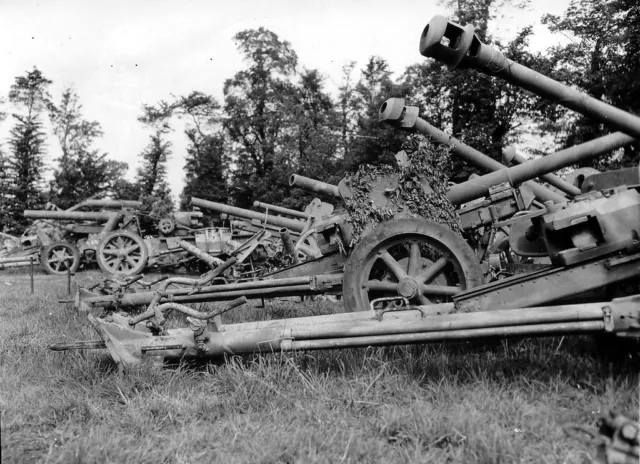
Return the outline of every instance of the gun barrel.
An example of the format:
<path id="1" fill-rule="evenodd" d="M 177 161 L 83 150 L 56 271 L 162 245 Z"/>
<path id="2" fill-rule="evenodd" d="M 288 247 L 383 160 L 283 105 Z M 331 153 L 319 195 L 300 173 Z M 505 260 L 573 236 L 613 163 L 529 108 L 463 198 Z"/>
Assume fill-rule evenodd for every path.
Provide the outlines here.
<path id="1" fill-rule="evenodd" d="M 636 138 L 640 138 L 640 117 L 632 114 L 599 100 L 526 67 L 507 58 L 498 50 L 482 42 L 475 33 L 472 25 L 463 26 L 450 21 L 442 16 L 435 16 L 423 30 L 420 40 L 419 50 L 422 55 L 433 58 L 446 64 L 452 69 L 458 67 L 474 68 L 490 75 L 496 76 L 530 91 L 544 98 L 548 98 L 562 105 L 606 124 L 610 124 L 616 128 Z"/>
<path id="2" fill-rule="evenodd" d="M 303 212 L 280 206 L 262 202 L 258 201 L 254 201 L 253 206 L 255 208 L 259 208 L 264 209 L 271 212 L 288 215 L 306 220 L 309 219 L 309 216 Z"/>
<path id="3" fill-rule="evenodd" d="M 582 193 L 580 189 L 566 181 L 555 175 L 550 173 L 540 175 L 539 177 L 546 182 L 571 196 L 575 196 Z M 518 153 L 514 147 L 507 147 L 502 150 L 504 164 L 508 167 L 513 165 L 526 163 L 528 160 Z"/>
<path id="4" fill-rule="evenodd" d="M 191 200 L 192 205 L 230 215 L 251 220 L 255 219 L 268 224 L 282 228 L 283 227 L 299 233 L 305 229 L 305 223 L 298 220 L 276 216 L 268 215 L 264 213 L 232 206 L 221 203 L 215 202 L 194 197 Z"/>
<path id="5" fill-rule="evenodd" d="M 75 206 L 79 206 L 119 209 L 128 208 L 132 208 L 134 209 L 142 207 L 142 202 L 135 200 L 123 200 L 101 199 L 88 199 Z"/>
<path id="6" fill-rule="evenodd" d="M 528 179 L 539 176 L 544 173 L 551 172 L 578 162 L 582 160 L 592 158 L 617 148 L 623 142 L 629 143 L 629 136 L 620 132 L 615 132 L 606 136 L 595 139 L 522 164 L 490 173 L 456 185 L 450 189 L 447 195 L 453 203 L 462 203 L 486 195 L 490 187 L 505 182 L 516 185 Z"/>
<path id="7" fill-rule="evenodd" d="M 451 147 L 452 152 L 461 158 L 481 168 L 491 171 L 497 171 L 507 169 L 504 165 L 437 128 L 418 116 L 418 107 L 406 106 L 403 98 L 390 98 L 381 105 L 379 112 L 379 120 L 397 125 L 403 128 L 413 129 L 431 138 L 437 142 Z M 565 197 L 543 186 L 533 182 L 528 182 L 527 185 L 536 197 L 543 202 L 548 201 L 558 202 L 564 201 Z M 482 197 L 485 193 L 479 194 L 476 198 Z"/>
<path id="8" fill-rule="evenodd" d="M 289 181 L 289 186 L 296 186 L 311 191 L 324 194 L 335 197 L 340 198 L 338 186 L 300 175 L 296 174 L 291 174 Z"/>
<path id="9" fill-rule="evenodd" d="M 24 210 L 24 218 L 57 220 L 80 221 L 107 221 L 120 213 L 110 211 L 86 212 L 51 210 Z"/>
<path id="10" fill-rule="evenodd" d="M 379 120 L 391 122 L 405 128 L 412 128 L 423 134 L 431 137 L 437 142 L 451 146 L 454 153 L 476 165 L 495 172 L 481 176 L 455 186 L 448 193 L 449 199 L 456 204 L 462 203 L 487 195 L 489 187 L 505 182 L 515 185 L 525 183 L 539 200 L 559 202 L 566 200 L 563 196 L 529 180 L 581 161 L 587 160 L 609 152 L 634 141 L 633 137 L 620 132 L 615 132 L 528 162 L 509 168 L 436 128 L 418 116 L 418 107 L 404 106 L 404 99 L 393 98 L 386 101 L 380 108 Z"/>

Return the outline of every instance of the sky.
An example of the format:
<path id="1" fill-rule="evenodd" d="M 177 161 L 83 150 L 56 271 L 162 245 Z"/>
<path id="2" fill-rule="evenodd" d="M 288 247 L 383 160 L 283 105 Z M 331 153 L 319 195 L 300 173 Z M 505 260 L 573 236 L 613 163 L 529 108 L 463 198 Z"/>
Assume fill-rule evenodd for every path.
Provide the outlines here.
<path id="1" fill-rule="evenodd" d="M 326 89 L 334 94 L 342 78 L 342 66 L 353 60 L 359 70 L 372 54 L 385 58 L 397 77 L 409 65 L 425 59 L 418 52 L 419 37 L 424 27 L 435 14 L 450 15 L 452 10 L 439 0 L 272 0 L 268 1 L 162 0 L 0 0 L 0 97 L 5 99 L 15 78 L 36 66 L 52 81 L 51 94 L 57 102 L 63 90 L 71 85 L 79 95 L 85 119 L 100 121 L 104 134 L 96 146 L 113 158 L 130 163 L 130 177 L 134 176 L 138 155 L 147 144 L 150 131 L 137 121 L 143 105 L 199 90 L 213 95 L 222 103 L 224 81 L 243 68 L 242 60 L 232 38 L 238 31 L 264 26 L 289 42 L 298 55 L 300 68 L 318 69 L 325 78 Z M 490 33 L 504 40 L 510 39 L 521 26 L 534 25 L 534 35 L 530 43 L 533 49 L 541 50 L 562 40 L 549 32 L 538 20 L 545 13 L 561 14 L 570 0 L 532 0 L 528 9 L 505 6 L 503 19 L 490 25 Z M 168 167 L 169 181 L 176 199 L 184 183 L 184 138 L 177 124 L 172 135 L 173 151 Z M 12 117 L 0 123 L 0 145 L 5 146 Z M 51 136 L 47 157 L 49 165 L 61 152 Z M 0 110 L 11 112 L 6 103 Z"/>

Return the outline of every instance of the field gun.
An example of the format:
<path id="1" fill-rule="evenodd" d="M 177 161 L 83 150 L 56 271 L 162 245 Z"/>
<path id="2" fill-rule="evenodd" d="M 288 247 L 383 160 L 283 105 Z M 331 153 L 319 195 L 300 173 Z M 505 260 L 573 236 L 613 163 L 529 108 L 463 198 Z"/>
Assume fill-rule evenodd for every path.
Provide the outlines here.
<path id="1" fill-rule="evenodd" d="M 98 244 L 116 229 L 133 228 L 136 221 L 135 213 L 130 209 L 91 211 L 77 211 L 80 207 L 91 206 L 88 200 L 69 210 L 24 210 L 24 217 L 37 220 L 34 224 L 39 241 L 42 248 L 40 252 L 40 261 L 45 271 L 52 274 L 63 274 L 76 271 L 82 261 L 89 261 L 94 257 Z M 44 228 L 42 223 L 54 224 L 54 228 Z M 106 207 L 116 207 L 112 204 Z"/>
<path id="2" fill-rule="evenodd" d="M 39 221 L 35 223 L 40 245 L 44 245 L 40 253 L 40 259 L 46 271 L 52 273 L 74 272 L 82 262 L 87 263 L 95 260 L 103 272 L 122 276 L 139 274 L 145 267 L 152 266 L 158 268 L 185 266 L 202 261 L 187 251 L 180 241 L 192 242 L 211 255 L 222 256 L 240 244 L 231 242 L 231 235 L 226 229 L 202 227 L 201 221 L 203 214 L 198 211 L 179 211 L 160 217 L 151 217 L 143 211 L 141 202 L 132 200 L 108 200 L 88 199 L 66 210 L 24 210 L 24 216 Z M 141 219 L 153 227 L 154 232 L 143 227 Z M 83 209 L 101 208 L 95 212 Z M 43 230 L 42 223 L 52 227 Z"/>

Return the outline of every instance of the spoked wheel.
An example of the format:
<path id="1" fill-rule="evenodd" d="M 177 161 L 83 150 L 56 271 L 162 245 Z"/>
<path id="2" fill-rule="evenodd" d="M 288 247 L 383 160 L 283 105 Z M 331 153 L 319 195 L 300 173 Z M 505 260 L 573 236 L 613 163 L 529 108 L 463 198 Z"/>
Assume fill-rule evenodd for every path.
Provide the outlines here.
<path id="1" fill-rule="evenodd" d="M 352 311 L 369 309 L 371 301 L 392 297 L 403 297 L 413 305 L 426 305 L 451 301 L 452 297 L 466 289 L 482 284 L 482 271 L 473 251 L 463 239 L 444 226 L 419 219 L 400 219 L 382 223 L 360 241 L 346 262 L 343 285 L 343 293 L 346 309 Z M 381 300 L 380 304 L 384 307 L 391 303 Z"/>
<path id="2" fill-rule="evenodd" d="M 139 273 L 143 270 L 147 263 L 148 257 L 148 251 L 144 240 L 138 235 L 128 231 L 114 231 L 107 235 L 100 243 L 96 252 L 97 261 L 99 266 L 102 271 L 113 274 L 126 275 L 134 275 Z"/>
<path id="3" fill-rule="evenodd" d="M 73 245 L 66 242 L 55 242 L 46 246 L 42 249 L 40 258 L 43 269 L 50 274 L 65 274 L 69 271 L 73 273 L 78 269 L 80 262 L 80 251 Z"/>

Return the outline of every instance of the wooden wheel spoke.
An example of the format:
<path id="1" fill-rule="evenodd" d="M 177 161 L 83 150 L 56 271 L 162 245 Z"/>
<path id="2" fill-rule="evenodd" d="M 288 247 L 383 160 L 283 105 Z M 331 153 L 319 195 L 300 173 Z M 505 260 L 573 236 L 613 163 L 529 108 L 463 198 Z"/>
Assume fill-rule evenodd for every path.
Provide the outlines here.
<path id="1" fill-rule="evenodd" d="M 420 268 L 421 260 L 420 244 L 416 241 L 411 241 L 409 251 L 409 256 L 408 267 L 407 272 L 409 276 L 415 276 Z"/>
<path id="2" fill-rule="evenodd" d="M 134 243 L 135 244 L 131 245 L 124 250 L 123 250 L 125 254 L 130 254 L 134 251 L 139 249 L 140 247 L 138 244 Z"/>
<path id="3" fill-rule="evenodd" d="M 416 280 L 419 282 L 427 283 L 433 280 L 436 276 L 440 274 L 446 266 L 449 260 L 445 257 L 441 257 L 434 263 L 430 266 L 425 269 L 419 274 L 416 276 Z"/>
<path id="4" fill-rule="evenodd" d="M 403 267 L 398 262 L 389 252 L 385 250 L 385 251 L 379 253 L 379 256 L 386 265 L 391 271 L 398 280 L 400 280 L 408 276 Z"/>
<path id="5" fill-rule="evenodd" d="M 388 281 L 372 280 L 368 280 L 365 286 L 368 290 L 387 291 L 397 291 L 397 283 Z"/>
<path id="6" fill-rule="evenodd" d="M 423 295 L 452 296 L 454 296 L 458 294 L 462 291 L 460 287 L 456 286 L 440 285 L 428 285 L 424 284 L 420 286 L 420 290 Z"/>

